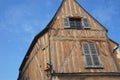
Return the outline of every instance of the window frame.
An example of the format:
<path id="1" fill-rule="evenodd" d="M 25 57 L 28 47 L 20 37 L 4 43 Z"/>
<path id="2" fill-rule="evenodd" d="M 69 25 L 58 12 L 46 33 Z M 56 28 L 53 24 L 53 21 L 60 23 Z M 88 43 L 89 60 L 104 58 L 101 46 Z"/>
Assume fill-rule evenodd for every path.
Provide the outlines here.
<path id="1" fill-rule="evenodd" d="M 69 22 L 71 30 L 72 29 L 81 29 L 82 28 L 81 19 L 82 18 L 69 18 Z M 78 21 L 80 25 L 79 26 L 77 25 L 78 23 Z M 74 25 L 71 25 L 72 22 Z"/>
<path id="2" fill-rule="evenodd" d="M 84 56 L 84 61 L 86 70 L 87 69 L 103 69 L 104 68 L 100 59 L 100 57 L 98 53 L 96 44 L 94 43 L 89 43 L 85 42 L 87 43 L 82 43 L 82 49 Z M 93 55 L 96 55 L 99 63 L 99 65 L 95 65 L 95 62 L 93 58 Z M 85 45 L 83 44 L 87 44 L 88 48 L 89 54 L 86 54 L 83 46 Z M 93 44 L 96 52 L 95 54 L 92 54 L 92 50 L 90 48 L 90 44 Z M 92 63 L 92 65 L 88 65 L 87 62 L 88 62 L 86 56 L 89 55 Z"/>
<path id="3" fill-rule="evenodd" d="M 75 29 L 86 30 L 90 30 L 91 29 L 89 19 L 87 18 L 77 17 L 79 18 L 73 17 L 69 17 L 67 18 L 63 18 L 63 22 L 65 30 L 66 29 Z M 72 27 L 71 24 L 72 20 L 73 18 L 73 23 L 72 24 L 74 24 Z M 78 23 L 79 21 L 79 26 L 77 25 Z M 78 21 L 78 22 L 77 23 L 77 21 Z M 86 27 L 86 25 L 87 25 L 87 26 Z"/>

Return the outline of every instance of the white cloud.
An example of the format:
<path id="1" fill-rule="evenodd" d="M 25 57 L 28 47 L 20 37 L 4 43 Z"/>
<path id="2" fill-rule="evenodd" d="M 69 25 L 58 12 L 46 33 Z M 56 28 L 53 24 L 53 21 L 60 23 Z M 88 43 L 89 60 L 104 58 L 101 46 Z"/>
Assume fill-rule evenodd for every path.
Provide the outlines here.
<path id="1" fill-rule="evenodd" d="M 32 25 L 31 27 L 31 24 L 23 24 L 22 27 L 23 25 L 23 30 L 28 33 L 33 34 L 35 33 L 35 31 Z"/>

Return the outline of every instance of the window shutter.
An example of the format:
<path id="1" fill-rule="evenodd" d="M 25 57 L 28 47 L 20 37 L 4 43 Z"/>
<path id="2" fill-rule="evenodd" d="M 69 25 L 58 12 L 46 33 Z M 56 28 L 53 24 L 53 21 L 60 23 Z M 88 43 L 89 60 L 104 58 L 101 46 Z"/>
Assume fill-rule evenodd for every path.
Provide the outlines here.
<path id="1" fill-rule="evenodd" d="M 90 29 L 90 24 L 88 19 L 86 18 L 82 18 L 82 25 L 84 29 Z"/>
<path id="2" fill-rule="evenodd" d="M 69 19 L 70 18 L 63 18 L 64 26 L 64 28 L 70 28 Z"/>

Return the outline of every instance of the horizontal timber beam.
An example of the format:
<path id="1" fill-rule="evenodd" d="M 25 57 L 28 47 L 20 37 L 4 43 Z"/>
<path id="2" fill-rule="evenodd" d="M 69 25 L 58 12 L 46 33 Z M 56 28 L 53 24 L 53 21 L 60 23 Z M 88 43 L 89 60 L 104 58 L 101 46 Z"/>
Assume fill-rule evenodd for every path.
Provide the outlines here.
<path id="1" fill-rule="evenodd" d="M 120 73 L 118 72 L 99 72 L 95 73 L 91 72 L 82 72 L 80 73 L 55 73 L 51 75 L 56 76 L 63 76 L 61 77 L 66 76 L 110 76 L 108 77 L 112 76 L 116 76 L 120 77 Z"/>
<path id="2" fill-rule="evenodd" d="M 104 38 L 61 38 L 55 37 L 51 37 L 50 40 L 55 41 L 87 41 L 91 40 L 96 41 L 106 41 L 106 39 Z"/>

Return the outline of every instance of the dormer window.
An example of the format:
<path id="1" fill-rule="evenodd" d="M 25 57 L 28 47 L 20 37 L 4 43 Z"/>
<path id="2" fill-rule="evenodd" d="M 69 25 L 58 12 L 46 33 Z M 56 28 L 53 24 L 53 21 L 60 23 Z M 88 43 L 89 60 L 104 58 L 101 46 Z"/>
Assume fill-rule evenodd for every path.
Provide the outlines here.
<path id="1" fill-rule="evenodd" d="M 86 18 L 65 18 L 63 19 L 64 23 L 64 28 L 67 29 L 90 29 L 90 27 L 89 20 Z"/>

